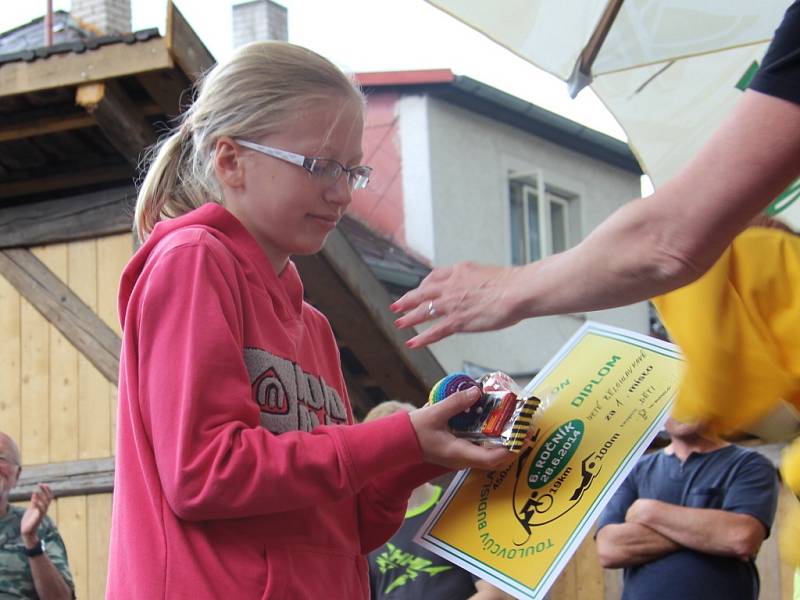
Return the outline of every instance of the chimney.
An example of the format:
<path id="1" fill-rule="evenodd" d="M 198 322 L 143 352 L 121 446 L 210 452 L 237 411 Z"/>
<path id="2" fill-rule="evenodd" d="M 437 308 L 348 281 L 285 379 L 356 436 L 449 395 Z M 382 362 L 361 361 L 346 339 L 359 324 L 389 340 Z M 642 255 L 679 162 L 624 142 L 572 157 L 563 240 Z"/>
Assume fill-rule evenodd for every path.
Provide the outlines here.
<path id="1" fill-rule="evenodd" d="M 78 21 L 80 25 L 86 26 L 98 35 L 130 32 L 132 28 L 131 21 L 131 0 L 71 0 L 70 15 Z"/>
<path id="2" fill-rule="evenodd" d="M 288 41 L 288 17 L 286 8 L 270 0 L 254 0 L 242 3 L 233 6 L 233 44 L 235 48 L 251 42 L 265 40 L 273 40 Z"/>

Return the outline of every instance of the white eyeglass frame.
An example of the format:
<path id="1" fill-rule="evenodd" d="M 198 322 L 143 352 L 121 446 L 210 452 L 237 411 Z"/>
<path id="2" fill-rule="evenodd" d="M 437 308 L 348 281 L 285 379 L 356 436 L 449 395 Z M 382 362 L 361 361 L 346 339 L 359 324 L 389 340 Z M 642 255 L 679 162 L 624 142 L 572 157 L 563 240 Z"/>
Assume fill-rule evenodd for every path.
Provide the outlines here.
<path id="1" fill-rule="evenodd" d="M 346 167 L 336 160 L 331 158 L 317 157 L 310 157 L 277 148 L 266 146 L 250 141 L 236 138 L 234 141 L 240 145 L 268 156 L 282 160 L 301 167 L 313 176 L 322 177 L 327 177 L 333 182 L 337 181 L 343 173 L 347 174 L 348 187 L 352 190 L 358 190 L 366 188 L 373 168 L 365 165 L 358 165 L 351 167 Z M 315 167 L 323 162 L 332 163 L 338 166 L 339 170 L 335 177 L 330 175 L 326 172 L 315 172 Z"/>

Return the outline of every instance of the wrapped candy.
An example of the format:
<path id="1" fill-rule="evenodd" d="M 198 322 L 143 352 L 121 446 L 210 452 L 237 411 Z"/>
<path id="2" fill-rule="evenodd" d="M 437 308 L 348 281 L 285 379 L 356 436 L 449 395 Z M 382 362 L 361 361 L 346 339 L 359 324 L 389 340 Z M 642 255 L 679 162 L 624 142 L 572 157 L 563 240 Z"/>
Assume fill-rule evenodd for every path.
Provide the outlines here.
<path id="1" fill-rule="evenodd" d="M 494 372 L 484 375 L 478 382 L 463 373 L 455 373 L 447 376 L 435 384 L 429 395 L 429 403 L 433 404 L 442 400 L 452 394 L 473 387 L 480 387 L 482 393 L 478 400 L 466 411 L 451 418 L 449 422 L 452 431 L 456 435 L 484 445 L 506 446 L 511 452 L 518 452 L 522 449 L 530 428 L 533 416 L 540 404 L 540 400 L 534 396 L 523 398 L 518 387 L 511 377 L 501 372 Z"/>

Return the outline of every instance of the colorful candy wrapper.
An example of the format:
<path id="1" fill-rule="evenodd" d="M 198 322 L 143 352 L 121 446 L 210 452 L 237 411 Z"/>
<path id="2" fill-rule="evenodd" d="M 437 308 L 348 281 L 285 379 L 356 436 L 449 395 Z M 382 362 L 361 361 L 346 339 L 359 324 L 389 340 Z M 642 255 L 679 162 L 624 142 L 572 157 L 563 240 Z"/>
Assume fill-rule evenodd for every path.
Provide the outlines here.
<path id="1" fill-rule="evenodd" d="M 481 388 L 482 395 L 469 410 L 450 419 L 449 424 L 454 434 L 480 444 L 490 446 L 504 446 L 513 452 L 520 452 L 527 437 L 534 414 L 540 405 L 540 401 L 536 396 L 522 397 L 520 389 L 511 377 L 501 372 L 493 372 L 485 375 L 477 382 L 464 373 L 451 374 L 439 381 L 431 390 L 428 403 L 435 403 L 458 391 L 477 386 Z"/>

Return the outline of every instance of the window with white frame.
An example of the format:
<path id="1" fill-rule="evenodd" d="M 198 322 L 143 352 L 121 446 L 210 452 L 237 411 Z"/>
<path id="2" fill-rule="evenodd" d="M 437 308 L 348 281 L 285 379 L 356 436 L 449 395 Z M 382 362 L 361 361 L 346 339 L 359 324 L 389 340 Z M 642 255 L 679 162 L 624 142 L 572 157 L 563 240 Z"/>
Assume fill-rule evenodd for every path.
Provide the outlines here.
<path id="1" fill-rule="evenodd" d="M 577 195 L 544 183 L 541 178 L 531 175 L 518 175 L 509 177 L 509 203 L 511 251 L 511 260 L 513 265 L 522 265 L 565 250 L 570 247 L 572 238 L 576 237 Z"/>

